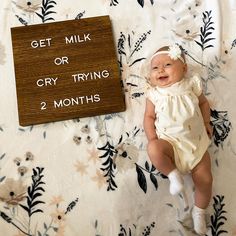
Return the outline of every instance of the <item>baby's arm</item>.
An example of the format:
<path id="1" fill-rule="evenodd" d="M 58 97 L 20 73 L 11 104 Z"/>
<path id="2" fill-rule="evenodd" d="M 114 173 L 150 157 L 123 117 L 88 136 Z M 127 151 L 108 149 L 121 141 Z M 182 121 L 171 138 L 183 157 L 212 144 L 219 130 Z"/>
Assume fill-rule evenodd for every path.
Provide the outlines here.
<path id="1" fill-rule="evenodd" d="M 212 133 L 213 133 L 212 127 L 210 123 L 210 108 L 209 103 L 207 99 L 204 95 L 203 92 L 199 97 L 199 106 L 203 117 L 205 128 L 206 126 L 206 130 L 210 138 L 212 137 Z"/>
<path id="2" fill-rule="evenodd" d="M 155 121 L 156 117 L 155 112 L 155 108 L 152 102 L 148 99 L 146 99 L 146 105 L 144 117 L 144 130 L 146 134 L 148 141 L 150 141 L 154 139 L 157 139 L 157 135 L 155 129 Z"/>

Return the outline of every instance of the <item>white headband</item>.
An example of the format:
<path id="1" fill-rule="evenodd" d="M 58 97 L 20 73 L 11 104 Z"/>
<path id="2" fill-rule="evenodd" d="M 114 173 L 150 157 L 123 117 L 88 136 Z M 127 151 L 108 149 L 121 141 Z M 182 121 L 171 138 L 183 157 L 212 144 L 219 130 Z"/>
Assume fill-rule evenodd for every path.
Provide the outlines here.
<path id="1" fill-rule="evenodd" d="M 151 60 L 156 56 L 162 54 L 168 54 L 169 57 L 174 60 L 180 59 L 184 64 L 185 62 L 185 61 L 183 57 L 181 55 L 182 52 L 179 46 L 175 44 L 176 45 L 171 46 L 170 45 L 168 50 L 160 51 L 157 52 L 153 54 L 150 60 Z"/>

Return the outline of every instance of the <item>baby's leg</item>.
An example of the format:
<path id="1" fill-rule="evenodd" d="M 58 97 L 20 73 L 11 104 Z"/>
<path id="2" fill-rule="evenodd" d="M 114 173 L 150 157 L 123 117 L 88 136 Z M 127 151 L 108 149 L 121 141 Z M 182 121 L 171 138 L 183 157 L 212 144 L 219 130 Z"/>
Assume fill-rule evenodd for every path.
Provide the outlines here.
<path id="1" fill-rule="evenodd" d="M 162 139 L 156 139 L 148 143 L 148 147 L 147 148 L 149 157 L 153 165 L 162 173 L 167 176 L 168 174 L 176 168 L 173 159 L 174 161 L 174 151 L 172 145 L 168 142 Z"/>
<path id="2" fill-rule="evenodd" d="M 200 208 L 205 210 L 208 206 L 211 198 L 212 190 L 212 182 L 211 165 L 211 161 L 208 152 L 206 152 L 203 157 L 199 164 L 192 170 L 192 177 L 195 187 L 195 205 Z"/>
<path id="3" fill-rule="evenodd" d="M 212 183 L 211 164 L 210 157 L 208 153 L 209 152 L 206 152 L 203 157 L 199 164 L 194 168 L 192 172 L 192 176 L 195 187 L 195 206 L 194 206 L 192 214 L 193 214 L 194 228 L 197 233 L 201 235 L 205 235 L 207 230 L 206 225 L 205 213 L 210 201 L 212 192 Z"/>
<path id="4" fill-rule="evenodd" d="M 181 175 L 177 169 L 174 163 L 174 151 L 172 145 L 168 142 L 162 139 L 156 139 L 148 143 L 148 154 L 150 159 L 152 163 L 158 170 L 169 178 L 170 182 L 170 193 L 174 195 L 180 193 L 183 189 L 183 180 Z"/>

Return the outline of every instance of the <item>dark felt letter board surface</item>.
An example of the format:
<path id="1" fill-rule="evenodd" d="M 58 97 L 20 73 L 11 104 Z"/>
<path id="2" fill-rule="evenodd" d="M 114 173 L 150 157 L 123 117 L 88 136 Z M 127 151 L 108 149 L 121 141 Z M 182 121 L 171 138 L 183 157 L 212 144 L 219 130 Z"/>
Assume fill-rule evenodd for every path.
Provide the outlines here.
<path id="1" fill-rule="evenodd" d="M 96 17 L 42 24 L 20 27 L 11 28 L 15 74 L 19 121 L 20 125 L 24 126 L 43 123 L 104 114 L 125 111 L 124 97 L 121 86 L 120 74 L 116 54 L 111 22 L 109 16 Z"/>

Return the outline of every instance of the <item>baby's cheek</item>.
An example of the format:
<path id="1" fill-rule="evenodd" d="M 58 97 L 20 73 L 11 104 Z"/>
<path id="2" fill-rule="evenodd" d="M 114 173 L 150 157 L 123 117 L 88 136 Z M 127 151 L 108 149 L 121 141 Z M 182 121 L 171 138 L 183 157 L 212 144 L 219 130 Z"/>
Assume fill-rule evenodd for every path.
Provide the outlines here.
<path id="1" fill-rule="evenodd" d="M 156 77 L 156 74 L 158 74 L 154 71 L 152 71 L 150 75 L 151 80 L 152 78 Z"/>
<path id="2" fill-rule="evenodd" d="M 156 83 L 156 77 L 157 79 L 156 75 L 152 75 L 150 78 L 150 82 L 152 83 Z"/>

